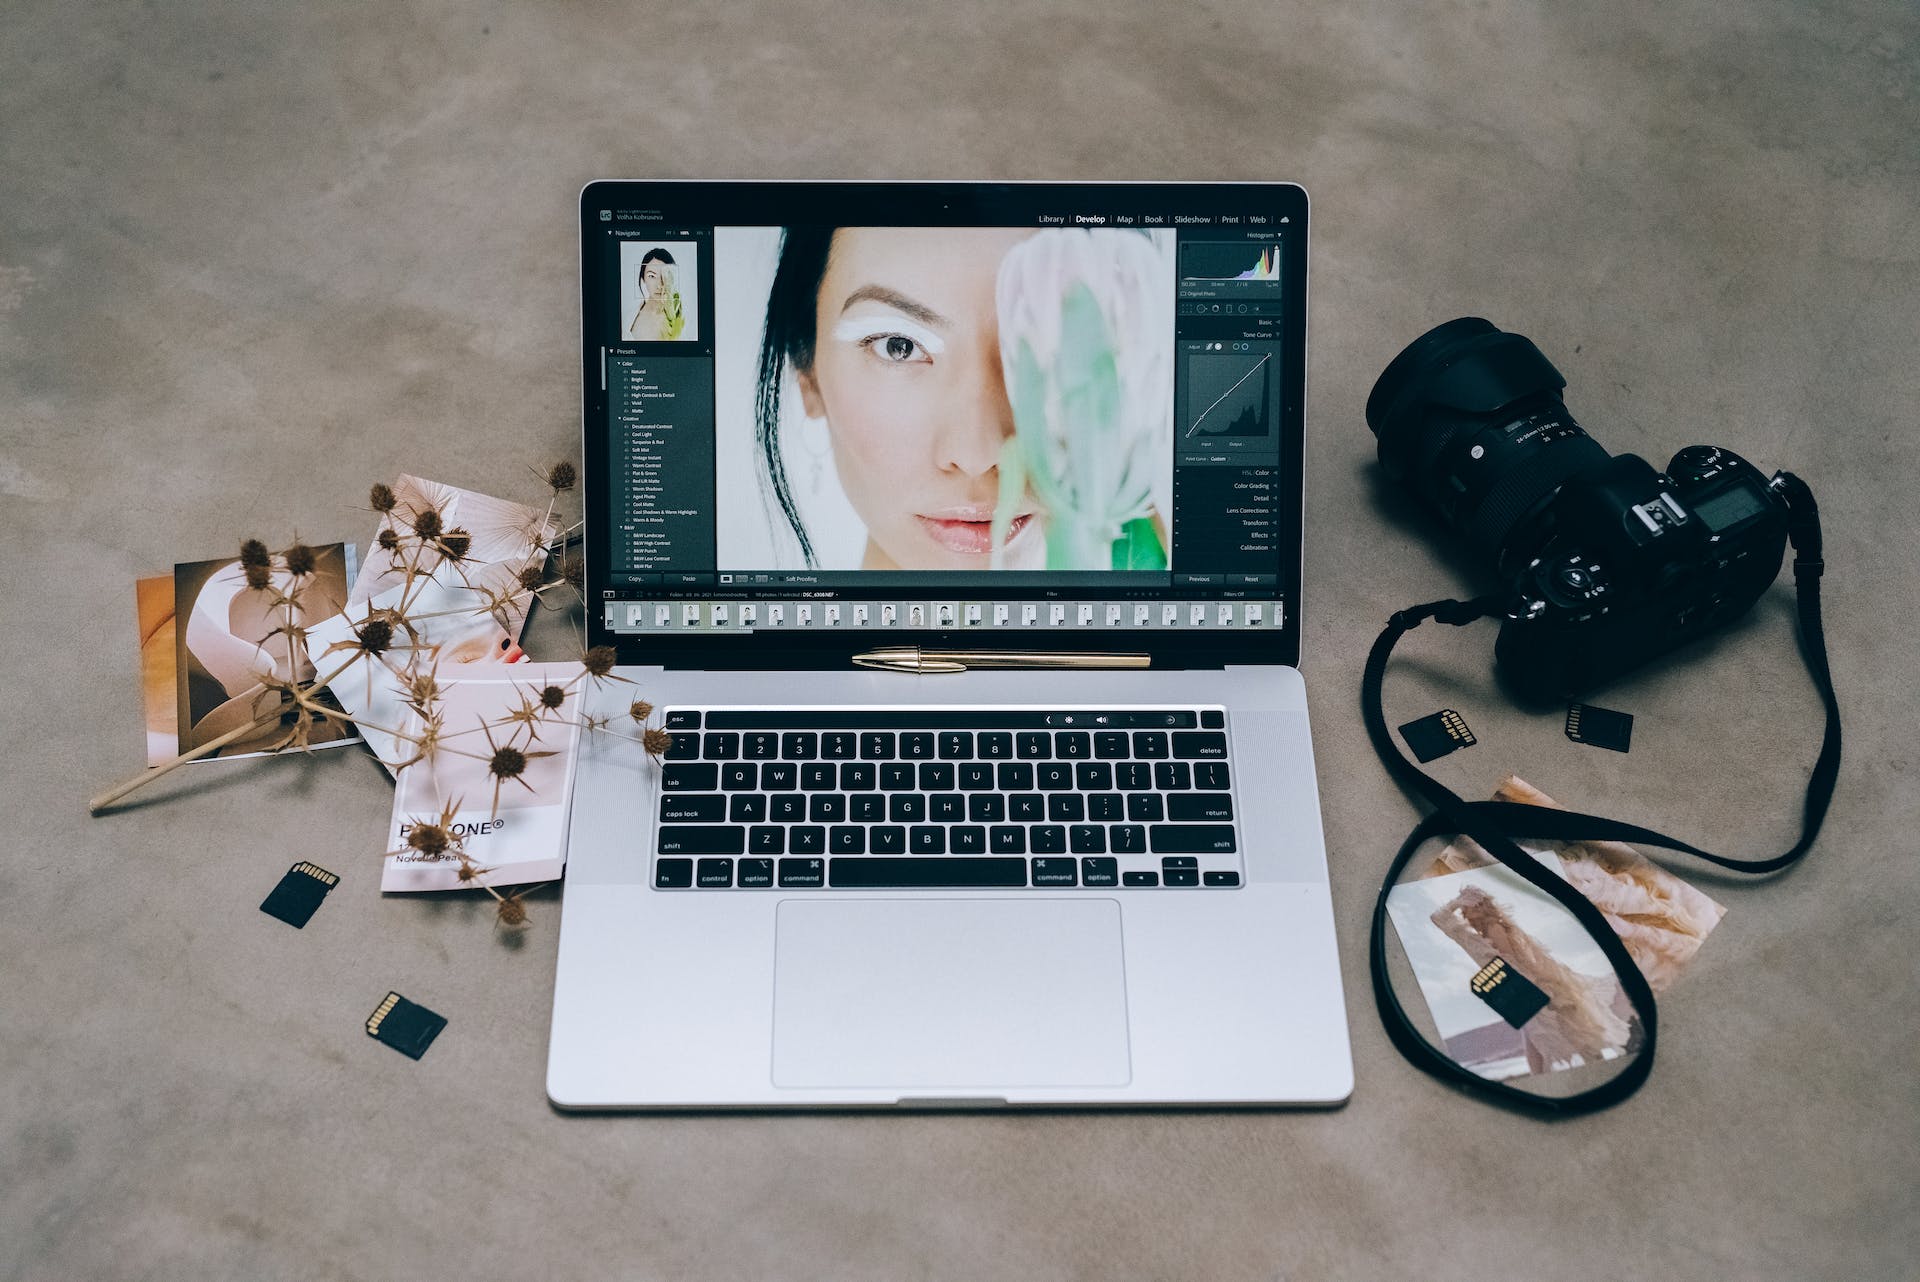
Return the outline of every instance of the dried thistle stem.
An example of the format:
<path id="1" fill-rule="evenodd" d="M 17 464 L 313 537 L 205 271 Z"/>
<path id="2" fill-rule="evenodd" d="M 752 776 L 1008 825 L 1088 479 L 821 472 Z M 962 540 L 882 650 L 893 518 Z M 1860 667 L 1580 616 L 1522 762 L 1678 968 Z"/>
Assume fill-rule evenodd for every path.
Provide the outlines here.
<path id="1" fill-rule="evenodd" d="M 190 751 L 179 755 L 162 764 L 152 767 L 91 799 L 89 803 L 90 814 L 97 814 L 120 799 L 182 765 L 205 756 L 244 736 L 280 719 L 286 712 L 285 706 L 277 706 L 273 711 Z M 357 653 L 326 677 L 307 684 L 306 689 L 323 688 L 346 672 L 361 657 Z M 266 688 L 258 684 L 249 694 Z M 296 703 L 300 702 L 296 692 Z"/>
<path id="2" fill-rule="evenodd" d="M 275 707 L 274 711 L 159 765 L 155 766 L 92 798 L 89 803 L 90 813 L 97 814 L 128 794 L 182 765 L 212 753 L 223 747 L 280 719 L 284 714 L 284 708 Z"/>

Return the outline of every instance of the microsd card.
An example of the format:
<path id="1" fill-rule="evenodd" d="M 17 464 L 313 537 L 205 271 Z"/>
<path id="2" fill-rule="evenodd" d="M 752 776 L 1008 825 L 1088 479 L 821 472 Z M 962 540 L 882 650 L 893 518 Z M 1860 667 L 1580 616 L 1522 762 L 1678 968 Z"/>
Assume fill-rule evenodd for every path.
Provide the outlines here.
<path id="1" fill-rule="evenodd" d="M 1470 978 L 1471 990 L 1484 1001 L 1511 1027 L 1519 1029 L 1549 1003 L 1549 998 L 1542 990 L 1500 957 L 1495 957 Z"/>
<path id="2" fill-rule="evenodd" d="M 412 1058 L 418 1060 L 448 1022 L 444 1017 L 393 992 L 389 992 L 366 1022 L 366 1030 L 370 1036 Z"/>
<path id="3" fill-rule="evenodd" d="M 338 875 L 305 861 L 292 866 L 261 904 L 261 910 L 297 928 L 303 928 L 327 894 L 339 881 Z"/>
<path id="4" fill-rule="evenodd" d="M 1595 706 L 1575 703 L 1569 706 L 1565 726 L 1566 737 L 1576 742 L 1624 753 L 1628 752 L 1634 719 L 1631 714 Z"/>
<path id="5" fill-rule="evenodd" d="M 1399 726 L 1399 732 L 1419 761 L 1425 763 L 1442 757 L 1462 747 L 1474 745 L 1477 741 L 1460 713 L 1450 708 Z"/>

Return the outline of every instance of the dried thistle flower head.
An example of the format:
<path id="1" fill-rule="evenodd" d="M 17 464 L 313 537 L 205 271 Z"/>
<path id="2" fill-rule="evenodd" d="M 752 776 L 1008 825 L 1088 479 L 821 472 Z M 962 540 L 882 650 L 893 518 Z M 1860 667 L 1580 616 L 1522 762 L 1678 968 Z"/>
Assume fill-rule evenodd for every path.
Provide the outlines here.
<path id="1" fill-rule="evenodd" d="M 465 560 L 471 546 L 471 534 L 463 528 L 456 527 L 442 534 L 437 545 L 443 559 L 454 561 Z"/>
<path id="2" fill-rule="evenodd" d="M 560 461 L 552 466 L 547 476 L 548 484 L 556 491 L 564 491 L 572 489 L 576 482 L 577 476 L 575 466 L 569 461 Z"/>
<path id="3" fill-rule="evenodd" d="M 302 577 L 313 573 L 317 564 L 317 553 L 312 547 L 296 540 L 284 553 L 284 557 L 288 574 L 297 577 Z"/>
<path id="4" fill-rule="evenodd" d="M 501 745 L 496 748 L 489 762 L 488 770 L 498 780 L 516 779 L 523 775 L 528 763 L 526 754 L 519 749 L 509 745 Z"/>
<path id="5" fill-rule="evenodd" d="M 412 527 L 415 533 L 424 539 L 432 539 L 437 537 L 444 527 L 440 511 L 430 506 L 424 508 L 412 518 Z"/>
<path id="6" fill-rule="evenodd" d="M 452 838 L 448 828 L 437 822 L 415 822 L 407 832 L 406 842 L 408 846 L 426 858 L 435 859 L 443 857 L 452 845 Z"/>
<path id="7" fill-rule="evenodd" d="M 500 898 L 496 908 L 496 920 L 501 925 L 512 927 L 525 925 L 529 917 L 522 901 L 523 891 L 514 895 Z"/>
<path id="8" fill-rule="evenodd" d="M 462 852 L 460 865 L 455 874 L 456 880 L 463 884 L 472 882 L 493 869 L 479 866 Z"/>
<path id="9" fill-rule="evenodd" d="M 550 710 L 558 710 L 563 706 L 567 697 L 567 691 L 558 685 L 548 684 L 541 689 L 539 698 L 543 708 Z"/>
<path id="10" fill-rule="evenodd" d="M 257 539 L 247 539 L 241 545 L 239 555 L 240 564 L 250 567 L 255 566 L 270 567 L 271 561 L 270 554 L 264 543 Z"/>
<path id="11" fill-rule="evenodd" d="M 421 710 L 428 708 L 440 698 L 442 692 L 437 682 L 436 672 L 432 670 L 422 672 L 413 672 L 408 683 L 408 701 Z"/>
<path id="12" fill-rule="evenodd" d="M 577 591 L 584 591 L 584 576 L 585 570 L 584 559 L 579 553 L 569 553 L 562 558 L 559 569 L 562 580 Z"/>
<path id="13" fill-rule="evenodd" d="M 371 655 L 378 655 L 390 648 L 393 642 L 393 629 L 391 623 L 384 619 L 375 618 L 367 620 L 355 633 L 357 648 Z"/>
<path id="14" fill-rule="evenodd" d="M 617 653 L 614 647 L 604 645 L 591 648 L 585 652 L 581 661 L 587 672 L 595 678 L 605 678 L 610 674 L 617 660 Z"/>
<path id="15" fill-rule="evenodd" d="M 392 511 L 396 505 L 397 501 L 394 491 L 384 483 L 376 483 L 370 489 L 370 505 L 374 511 L 384 513 Z"/>
<path id="16" fill-rule="evenodd" d="M 536 592 L 545 585 L 544 566 L 541 564 L 529 564 L 520 571 L 518 577 L 519 586 L 523 589 L 530 592 Z"/>
<path id="17" fill-rule="evenodd" d="M 629 707 L 629 715 L 636 723 L 644 725 L 654 710 L 653 705 L 643 699 L 635 699 Z"/>
<path id="18" fill-rule="evenodd" d="M 271 574 L 269 564 L 243 564 L 243 571 L 247 587 L 254 589 L 265 589 L 269 587 L 271 582 Z"/>
<path id="19" fill-rule="evenodd" d="M 396 550 L 399 545 L 399 537 L 397 531 L 390 527 L 382 527 L 377 536 L 377 545 L 382 549 L 390 552 Z"/>
<path id="20" fill-rule="evenodd" d="M 523 776 L 531 760 L 557 755 L 551 751 L 529 751 L 514 747 L 511 743 L 501 744 L 494 740 L 491 728 L 483 721 L 482 728 L 492 753 L 488 761 L 488 771 L 494 778 L 493 812 L 497 815 L 500 790 L 506 781 L 517 781 L 531 793 L 534 789 Z"/>
<path id="21" fill-rule="evenodd" d="M 658 759 L 672 746 L 673 738 L 672 734 L 663 728 L 648 728 L 644 733 L 641 741 L 645 750 L 651 757 Z"/>

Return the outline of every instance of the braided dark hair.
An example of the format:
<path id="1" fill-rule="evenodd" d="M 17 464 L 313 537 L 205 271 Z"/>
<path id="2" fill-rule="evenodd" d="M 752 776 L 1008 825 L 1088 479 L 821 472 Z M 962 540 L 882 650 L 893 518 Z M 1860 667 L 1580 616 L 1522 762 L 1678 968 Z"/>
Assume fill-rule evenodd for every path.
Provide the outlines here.
<path id="1" fill-rule="evenodd" d="M 804 374 L 812 369 L 816 349 L 818 292 L 827 267 L 834 227 L 788 227 L 783 232 L 777 267 L 769 294 L 755 405 L 756 437 L 763 478 L 797 539 L 807 568 L 816 568 L 816 554 L 793 499 L 779 447 L 782 377 L 788 366 Z"/>

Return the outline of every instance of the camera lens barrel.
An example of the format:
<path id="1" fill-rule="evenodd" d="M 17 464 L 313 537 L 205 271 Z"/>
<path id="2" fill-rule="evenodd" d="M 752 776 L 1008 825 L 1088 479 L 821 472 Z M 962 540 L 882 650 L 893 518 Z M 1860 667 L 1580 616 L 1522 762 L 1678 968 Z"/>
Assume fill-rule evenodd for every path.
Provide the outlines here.
<path id="1" fill-rule="evenodd" d="M 1367 399 L 1366 414 L 1385 473 L 1422 495 L 1473 549 L 1503 571 L 1532 556 L 1549 532 L 1543 521 L 1550 498 L 1570 479 L 1607 462 L 1610 457 L 1566 411 L 1561 393 L 1566 381 L 1536 346 L 1522 335 L 1503 332 L 1483 318 L 1466 317 L 1441 324 L 1414 341 L 1389 364 Z"/>

